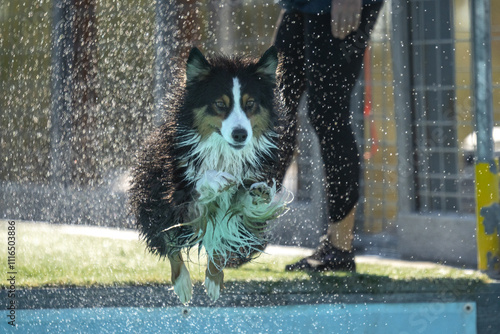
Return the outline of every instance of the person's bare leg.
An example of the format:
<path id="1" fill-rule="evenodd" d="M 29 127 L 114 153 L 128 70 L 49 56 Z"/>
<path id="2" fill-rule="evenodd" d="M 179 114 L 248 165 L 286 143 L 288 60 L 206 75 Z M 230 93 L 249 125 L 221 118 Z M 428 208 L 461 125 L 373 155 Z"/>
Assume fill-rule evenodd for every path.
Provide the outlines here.
<path id="1" fill-rule="evenodd" d="M 356 208 L 355 206 L 342 221 L 330 224 L 327 231 L 327 235 L 323 237 L 320 245 L 311 256 L 304 258 L 293 264 L 285 266 L 287 271 L 303 270 L 310 271 L 345 271 L 356 272 L 356 266 L 354 260 L 354 255 L 352 250 L 353 234 Z"/>
<path id="2" fill-rule="evenodd" d="M 356 206 L 350 212 L 342 221 L 336 223 L 330 224 L 327 231 L 327 235 L 328 239 L 333 246 L 341 250 L 346 251 L 351 251 L 352 247 L 352 243 L 354 238 L 354 234 L 353 233 L 355 220 Z"/>

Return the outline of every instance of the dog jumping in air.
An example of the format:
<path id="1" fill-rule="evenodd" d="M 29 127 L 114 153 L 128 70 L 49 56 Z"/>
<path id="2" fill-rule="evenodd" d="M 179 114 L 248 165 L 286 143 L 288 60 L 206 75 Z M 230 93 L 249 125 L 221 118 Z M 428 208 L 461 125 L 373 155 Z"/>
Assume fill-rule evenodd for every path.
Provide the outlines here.
<path id="1" fill-rule="evenodd" d="M 184 74 L 174 86 L 173 93 L 165 101 L 165 122 L 144 144 L 135 167 L 130 191 L 132 208 L 142 236 L 151 252 L 169 259 L 173 286 L 182 303 L 186 303 L 192 298 L 192 286 L 189 273 L 184 262 L 183 254 L 195 245 L 204 249 L 207 257 L 205 286 L 208 296 L 213 300 L 218 300 L 223 282 L 223 270 L 232 259 L 250 260 L 256 252 L 264 248 L 269 221 L 284 213 L 289 202 L 288 192 L 277 192 L 276 180 L 283 179 L 279 169 L 282 121 L 282 105 L 277 87 L 278 53 L 273 46 L 257 60 L 241 57 L 216 56 L 208 59 L 195 47 L 190 51 Z"/>

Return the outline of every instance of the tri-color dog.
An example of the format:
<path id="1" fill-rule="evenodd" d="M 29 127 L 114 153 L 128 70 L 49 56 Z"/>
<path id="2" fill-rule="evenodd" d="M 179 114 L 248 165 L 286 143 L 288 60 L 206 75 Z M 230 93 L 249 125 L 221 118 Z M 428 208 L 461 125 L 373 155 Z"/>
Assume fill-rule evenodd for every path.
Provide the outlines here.
<path id="1" fill-rule="evenodd" d="M 279 63 L 276 49 L 272 46 L 258 61 L 240 57 L 229 57 L 219 56 L 208 59 L 196 48 L 192 49 L 187 62 L 185 76 L 181 84 L 177 84 L 172 96 L 166 104 L 166 122 L 149 139 L 141 152 L 134 172 L 131 191 L 131 203 L 141 233 L 152 252 L 170 259 L 173 288 L 183 304 L 187 303 L 192 295 L 192 283 L 180 251 L 197 245 L 205 249 L 208 261 L 205 284 L 207 293 L 213 301 L 219 297 L 223 279 L 223 268 L 234 258 L 249 260 L 256 251 L 264 248 L 267 222 L 275 218 L 286 210 L 287 196 L 276 192 L 277 167 L 280 153 L 278 146 L 280 135 L 280 101 L 276 87 L 276 74 Z"/>

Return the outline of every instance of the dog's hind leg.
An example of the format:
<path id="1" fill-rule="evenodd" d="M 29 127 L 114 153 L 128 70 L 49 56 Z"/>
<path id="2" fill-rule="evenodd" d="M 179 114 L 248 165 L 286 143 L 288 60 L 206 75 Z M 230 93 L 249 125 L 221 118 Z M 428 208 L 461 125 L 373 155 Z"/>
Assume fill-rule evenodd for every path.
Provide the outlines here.
<path id="1" fill-rule="evenodd" d="M 212 260 L 209 260 L 206 271 L 205 288 L 208 296 L 215 302 L 220 296 L 220 292 L 223 286 L 223 282 L 224 274 L 222 268 L 222 264 L 221 266 L 222 259 L 216 257 Z"/>
<path id="2" fill-rule="evenodd" d="M 183 304 L 188 303 L 192 296 L 192 285 L 189 273 L 185 265 L 180 253 L 177 253 L 169 257 L 171 268 L 171 273 L 172 283 L 174 286 L 174 291 L 178 296 Z"/>

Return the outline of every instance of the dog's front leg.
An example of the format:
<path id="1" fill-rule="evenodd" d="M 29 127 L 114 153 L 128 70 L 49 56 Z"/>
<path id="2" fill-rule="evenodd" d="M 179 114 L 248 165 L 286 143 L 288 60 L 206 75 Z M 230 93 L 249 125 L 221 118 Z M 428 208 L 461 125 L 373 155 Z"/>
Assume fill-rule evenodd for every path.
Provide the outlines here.
<path id="1" fill-rule="evenodd" d="M 206 272 L 205 286 L 207 294 L 214 302 L 219 298 L 221 290 L 223 286 L 223 281 L 224 275 L 221 264 L 223 260 L 219 257 L 215 257 L 213 260 L 209 260 L 207 267 Z"/>
<path id="2" fill-rule="evenodd" d="M 172 283 L 174 286 L 174 291 L 178 296 L 183 304 L 188 303 L 192 296 L 192 285 L 189 273 L 183 261 L 182 257 L 180 253 L 177 253 L 169 257 L 171 267 L 171 273 Z"/>

